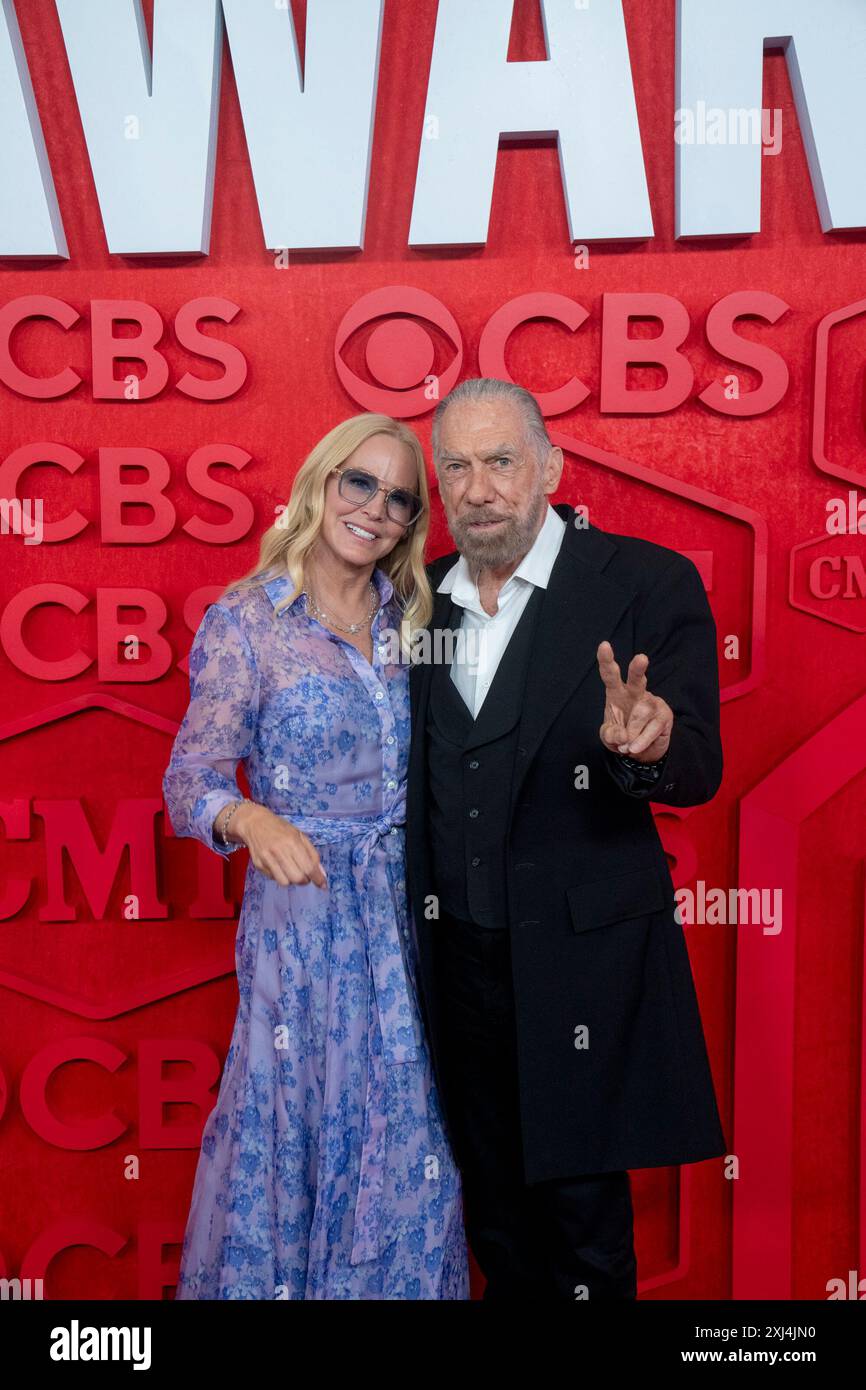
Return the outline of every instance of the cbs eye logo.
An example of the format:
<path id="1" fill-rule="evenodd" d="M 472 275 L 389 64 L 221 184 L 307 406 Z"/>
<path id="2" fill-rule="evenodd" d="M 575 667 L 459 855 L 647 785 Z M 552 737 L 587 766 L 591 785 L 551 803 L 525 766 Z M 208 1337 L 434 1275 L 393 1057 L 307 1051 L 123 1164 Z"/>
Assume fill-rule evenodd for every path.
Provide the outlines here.
<path id="1" fill-rule="evenodd" d="M 404 418 L 426 414 L 457 383 L 463 363 L 463 344 L 459 326 L 450 311 L 433 295 L 420 289 L 404 286 L 389 286 L 367 293 L 348 310 L 338 327 L 334 348 L 335 368 L 340 381 L 351 398 L 367 410 Z M 350 339 L 378 319 L 362 346 L 363 362 L 371 380 L 364 380 L 346 361 L 342 351 Z M 416 320 L 424 319 L 450 341 L 455 353 L 449 365 L 436 367 L 437 344 L 429 329 Z"/>
<path id="2" fill-rule="evenodd" d="M 426 414 L 458 382 L 464 358 L 462 334 L 455 319 L 441 301 L 426 291 L 406 286 L 385 286 L 362 297 L 347 312 L 337 330 L 333 356 L 337 375 L 351 398 L 366 409 L 401 418 Z M 573 335 L 588 317 L 588 311 L 571 298 L 558 294 L 534 292 L 517 296 L 495 311 L 481 332 L 477 350 L 479 375 L 511 380 L 504 358 L 509 337 L 523 324 L 539 319 L 561 324 Z M 590 390 L 573 376 L 558 388 L 533 393 L 545 417 L 572 411 L 586 399 Z M 349 345 L 356 362 L 361 354 L 369 380 L 362 379 L 346 360 L 342 351 L 351 338 L 360 338 L 361 329 L 376 323 L 364 340 Z M 450 363 L 437 362 L 437 344 L 429 328 L 433 327 L 453 345 L 454 355 Z M 415 321 L 424 318 L 428 328 Z"/>

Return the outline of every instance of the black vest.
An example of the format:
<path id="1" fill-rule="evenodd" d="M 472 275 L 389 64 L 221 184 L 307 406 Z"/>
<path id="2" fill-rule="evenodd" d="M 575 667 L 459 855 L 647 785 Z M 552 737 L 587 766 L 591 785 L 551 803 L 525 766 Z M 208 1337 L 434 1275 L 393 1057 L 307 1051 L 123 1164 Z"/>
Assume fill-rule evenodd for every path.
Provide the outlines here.
<path id="1" fill-rule="evenodd" d="M 476 720 L 453 684 L 450 664 L 441 661 L 433 667 L 426 730 L 428 809 L 432 879 L 440 911 L 491 928 L 507 928 L 505 845 L 511 785 L 523 697 L 535 624 L 546 590 L 536 585 L 509 640 Z M 463 610 L 452 602 L 444 626 L 459 628 Z"/>

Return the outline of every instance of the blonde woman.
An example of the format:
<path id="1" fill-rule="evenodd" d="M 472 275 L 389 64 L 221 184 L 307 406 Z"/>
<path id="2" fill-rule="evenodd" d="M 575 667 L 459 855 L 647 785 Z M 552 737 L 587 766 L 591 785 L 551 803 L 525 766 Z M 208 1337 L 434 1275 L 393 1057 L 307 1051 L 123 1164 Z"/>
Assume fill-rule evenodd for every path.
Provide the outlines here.
<path id="1" fill-rule="evenodd" d="M 250 854 L 236 944 L 239 1008 L 217 1100 L 203 1133 L 176 1294 L 177 1299 L 468 1299 L 468 1276 L 459 1177 L 445 1137 L 419 1014 L 407 907 L 404 850 L 405 790 L 410 728 L 407 642 L 430 618 L 432 603 L 422 558 L 430 511 L 423 452 L 413 431 L 383 415 L 367 414 L 340 423 L 317 444 L 299 470 L 286 511 L 263 538 L 258 565 L 206 610 L 190 653 L 190 701 L 163 780 L 166 803 L 176 834 L 196 837 L 223 856 L 245 844 Z M 252 795 L 242 799 L 234 776 L 242 761 Z"/>

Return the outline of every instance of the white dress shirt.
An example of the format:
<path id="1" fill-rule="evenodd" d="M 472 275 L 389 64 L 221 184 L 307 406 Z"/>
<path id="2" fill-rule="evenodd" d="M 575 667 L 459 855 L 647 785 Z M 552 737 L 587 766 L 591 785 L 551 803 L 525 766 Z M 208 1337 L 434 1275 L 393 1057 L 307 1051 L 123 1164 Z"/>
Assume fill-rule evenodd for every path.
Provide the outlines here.
<path id="1" fill-rule="evenodd" d="M 483 608 L 476 583 L 471 577 L 466 559 L 462 554 L 438 586 L 438 592 L 450 593 L 453 603 L 463 608 L 461 627 L 463 646 L 458 644 L 451 666 L 451 679 L 473 716 L 477 716 L 492 682 L 502 656 L 534 588 L 546 588 L 565 533 L 565 522 L 548 503 L 545 519 L 531 548 L 499 591 L 497 612 L 491 616 Z"/>

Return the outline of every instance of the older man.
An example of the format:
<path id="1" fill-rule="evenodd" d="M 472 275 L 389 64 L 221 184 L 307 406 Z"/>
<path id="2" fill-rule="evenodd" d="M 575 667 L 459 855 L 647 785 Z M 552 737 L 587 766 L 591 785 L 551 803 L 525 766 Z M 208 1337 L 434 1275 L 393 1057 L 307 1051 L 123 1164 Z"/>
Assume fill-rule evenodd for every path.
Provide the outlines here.
<path id="1" fill-rule="evenodd" d="M 550 506 L 564 466 L 533 396 L 513 384 L 483 378 L 464 382 L 439 403 L 433 419 L 433 451 L 443 505 L 457 550 L 429 566 L 435 601 L 432 629 L 459 629 L 474 659 L 416 665 L 412 673 L 413 728 L 407 819 L 410 893 L 417 939 L 421 1000 L 451 1143 L 463 1173 L 466 1232 L 492 1298 L 635 1298 L 637 1288 L 629 1169 L 700 1161 L 726 1153 L 682 926 L 677 921 L 672 881 L 648 802 L 693 806 L 714 796 L 722 775 L 715 626 L 697 569 L 679 553 L 642 540 L 603 532 L 567 505 Z"/>

